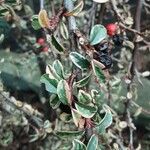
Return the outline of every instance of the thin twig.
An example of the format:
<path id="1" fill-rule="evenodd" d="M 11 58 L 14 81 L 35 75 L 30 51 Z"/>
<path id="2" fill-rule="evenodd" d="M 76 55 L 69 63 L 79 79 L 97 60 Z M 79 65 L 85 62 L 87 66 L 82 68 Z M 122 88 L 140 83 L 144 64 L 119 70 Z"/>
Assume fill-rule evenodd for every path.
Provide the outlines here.
<path id="1" fill-rule="evenodd" d="M 24 113 L 29 117 L 32 118 L 33 121 L 39 126 L 41 126 L 41 122 L 39 123 L 38 121 L 42 121 L 43 115 L 44 114 L 42 114 L 37 110 L 35 109 L 30 105 L 26 103 L 24 103 L 15 99 L 16 98 L 11 98 L 8 96 L 7 95 L 5 92 L 0 92 L 0 95 L 4 98 L 1 103 L 1 106 L 4 107 L 6 106 L 2 104 L 7 103 L 9 105 L 10 103 L 12 108 L 13 106 L 15 109 L 20 111 Z M 11 111 L 11 110 L 9 111 L 6 107 L 6 111 L 7 109 L 10 113 Z"/>

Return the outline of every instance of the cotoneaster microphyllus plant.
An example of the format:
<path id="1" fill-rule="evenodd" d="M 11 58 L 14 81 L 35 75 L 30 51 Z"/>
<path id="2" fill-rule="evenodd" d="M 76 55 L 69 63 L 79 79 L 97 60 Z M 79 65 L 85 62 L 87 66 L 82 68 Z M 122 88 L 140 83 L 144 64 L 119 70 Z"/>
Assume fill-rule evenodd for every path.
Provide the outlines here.
<path id="1" fill-rule="evenodd" d="M 78 49 L 73 50 L 75 51 L 65 50 L 65 49 L 56 38 L 56 33 L 54 36 L 54 32 L 64 16 L 66 18 L 75 16 L 82 10 L 83 6 L 83 1 L 81 1 L 73 10 L 68 12 L 63 7 L 58 13 L 58 14 L 50 18 L 47 14 L 46 10 L 42 9 L 37 17 L 34 16 L 32 20 L 33 27 L 39 28 L 39 26 L 43 28 L 47 31 L 48 42 L 62 55 L 66 56 L 66 60 L 70 65 L 68 69 L 63 65 L 64 61 L 56 59 L 53 63 L 48 65 L 46 68 L 46 72 L 41 78 L 41 82 L 45 84 L 45 88 L 50 94 L 50 104 L 53 109 L 58 109 L 63 108 L 60 114 L 59 118 L 63 121 L 68 123 L 73 122 L 76 127 L 76 130 L 70 131 L 63 130 L 61 131 L 54 131 L 58 136 L 63 137 L 80 136 L 80 138 L 73 140 L 73 149 L 78 150 L 82 149 L 95 150 L 99 147 L 98 141 L 98 136 L 105 133 L 107 128 L 112 124 L 112 115 L 110 109 L 107 105 L 102 103 L 102 99 L 107 99 L 107 83 L 109 79 L 109 73 L 108 68 L 110 68 L 112 64 L 110 54 L 108 37 L 106 28 L 102 25 L 98 24 L 94 26 L 91 30 L 90 34 L 90 38 L 88 40 L 76 27 L 73 31 L 78 43 L 83 49 L 79 53 Z M 61 33 L 66 40 L 68 33 L 65 23 L 61 23 Z M 91 134 L 87 134 L 88 131 L 91 131 Z M 70 55 L 67 57 L 65 54 Z M 69 3 L 73 3 L 70 0 Z M 73 23 L 72 19 L 70 23 Z M 94 81 L 94 87 L 92 86 Z"/>

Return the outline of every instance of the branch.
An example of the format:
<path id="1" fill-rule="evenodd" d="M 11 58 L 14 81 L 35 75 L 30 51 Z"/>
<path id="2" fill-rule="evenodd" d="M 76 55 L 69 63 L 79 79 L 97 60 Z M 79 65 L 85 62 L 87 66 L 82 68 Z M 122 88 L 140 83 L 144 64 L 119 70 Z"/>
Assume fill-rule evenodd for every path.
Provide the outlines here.
<path id="1" fill-rule="evenodd" d="M 111 2 L 113 10 L 115 13 L 119 21 L 120 21 L 119 25 L 121 28 L 124 28 L 126 30 L 130 31 L 131 32 L 135 34 L 137 34 L 141 36 L 145 36 L 138 30 L 137 29 L 132 29 L 132 28 L 130 28 L 125 25 L 124 20 L 118 11 L 117 5 L 115 0 L 110 0 Z M 139 16 L 136 16 L 139 17 Z M 139 15 L 139 14 L 138 15 Z M 140 18 L 139 19 L 140 19 Z"/>
<path id="2" fill-rule="evenodd" d="M 43 118 L 43 114 L 42 114 L 37 110 L 35 109 L 30 105 L 26 103 L 24 103 L 15 99 L 14 97 L 9 97 L 9 95 L 5 92 L 0 92 L 0 94 L 3 98 L 0 99 L 0 106 L 9 113 L 12 113 L 10 114 L 14 113 L 15 110 L 16 112 L 20 114 L 22 112 L 29 117 L 40 127 L 41 127 L 41 122 L 45 122 L 41 119 Z M 12 108 L 14 108 L 14 110 L 13 112 Z"/>

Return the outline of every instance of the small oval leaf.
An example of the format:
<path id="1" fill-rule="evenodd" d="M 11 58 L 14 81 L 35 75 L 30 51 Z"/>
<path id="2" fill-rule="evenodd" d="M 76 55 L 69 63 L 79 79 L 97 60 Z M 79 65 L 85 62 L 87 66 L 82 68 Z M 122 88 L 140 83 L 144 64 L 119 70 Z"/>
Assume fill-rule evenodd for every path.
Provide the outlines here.
<path id="1" fill-rule="evenodd" d="M 101 82 L 104 83 L 105 81 L 105 77 L 101 68 L 96 62 L 97 61 L 92 61 L 92 66 L 94 73 L 98 79 L 100 83 Z"/>
<path id="2" fill-rule="evenodd" d="M 59 43 L 61 42 L 58 42 L 56 38 L 52 35 L 51 38 L 51 42 L 56 49 L 57 50 L 60 52 L 64 52 L 65 50 L 65 48 Z"/>
<path id="3" fill-rule="evenodd" d="M 46 28 L 44 27 L 49 28 L 49 20 L 46 10 L 42 9 L 42 11 L 41 9 L 38 15 L 38 19 L 39 23 L 41 26 L 41 27 Z"/>
<path id="4" fill-rule="evenodd" d="M 105 27 L 101 25 L 98 24 L 98 25 L 93 26 L 93 27 L 90 33 L 90 43 L 91 45 L 95 45 L 99 43 L 106 38 L 107 38 L 107 31 Z"/>
<path id="5" fill-rule="evenodd" d="M 60 61 L 59 60 L 55 60 L 53 64 L 53 68 L 55 72 L 61 79 L 64 78 L 64 72 L 63 67 Z"/>
<path id="6" fill-rule="evenodd" d="M 92 97 L 90 96 L 91 95 L 86 92 L 82 90 L 79 90 L 78 97 L 79 102 L 81 102 L 83 104 L 88 104 L 92 102 Z"/>
<path id="7" fill-rule="evenodd" d="M 42 84 L 43 83 L 44 83 L 46 87 L 46 89 L 48 92 L 55 93 L 56 95 L 57 91 L 57 86 L 58 82 L 54 79 L 50 79 L 48 74 L 43 74 L 45 75 L 42 75 L 40 80 Z"/>
<path id="8" fill-rule="evenodd" d="M 97 107 L 95 106 L 88 106 L 78 102 L 74 104 L 76 105 L 75 106 L 77 110 L 79 113 L 80 114 L 84 117 L 87 118 L 92 118 L 95 114 L 97 111 Z"/>
<path id="9" fill-rule="evenodd" d="M 78 68 L 83 69 L 88 69 L 90 65 L 90 63 L 85 57 L 80 54 L 76 52 L 71 52 L 70 55 L 70 57 L 72 61 Z"/>
<path id="10" fill-rule="evenodd" d="M 62 21 L 60 24 L 60 32 L 62 36 L 65 40 L 69 39 L 69 34 L 68 30 L 66 26 Z"/>

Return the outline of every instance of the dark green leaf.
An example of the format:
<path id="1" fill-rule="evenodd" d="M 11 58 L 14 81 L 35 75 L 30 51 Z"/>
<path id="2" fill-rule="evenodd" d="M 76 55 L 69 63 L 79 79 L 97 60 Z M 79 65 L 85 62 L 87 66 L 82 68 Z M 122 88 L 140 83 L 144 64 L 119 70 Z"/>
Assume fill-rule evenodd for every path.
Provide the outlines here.
<path id="1" fill-rule="evenodd" d="M 75 106 L 77 110 L 83 117 L 88 118 L 92 118 L 95 114 L 97 111 L 97 107 L 95 106 L 91 106 L 85 105 L 81 103 L 77 102 L 76 104 L 75 102 Z"/>
<path id="2" fill-rule="evenodd" d="M 73 141 L 73 150 L 86 150 L 86 148 L 85 144 L 80 141 L 76 139 Z"/>
<path id="3" fill-rule="evenodd" d="M 80 54 L 76 52 L 71 52 L 70 55 L 70 57 L 72 61 L 75 65 L 81 69 L 88 69 L 90 65 L 90 63 L 85 57 Z"/>
<path id="4" fill-rule="evenodd" d="M 87 146 L 87 150 L 96 150 L 98 146 L 98 137 L 94 134 L 93 134 L 90 139 Z"/>
<path id="5" fill-rule="evenodd" d="M 50 106 L 54 109 L 58 108 L 61 102 L 60 101 L 57 95 L 56 94 L 52 94 L 50 98 Z"/>
<path id="6" fill-rule="evenodd" d="M 55 48 L 60 52 L 64 52 L 65 50 L 63 46 L 58 42 L 56 38 L 52 35 L 51 40 L 52 43 Z"/>
<path id="7" fill-rule="evenodd" d="M 55 93 L 56 95 L 57 91 L 57 84 L 58 84 L 56 80 L 54 79 L 50 79 L 48 74 L 44 74 L 44 76 L 43 74 L 40 80 L 42 84 L 43 83 L 44 83 L 46 87 L 46 89 L 48 92 Z"/>
<path id="8" fill-rule="evenodd" d="M 78 87 L 82 87 L 88 84 L 91 78 L 91 72 L 90 74 L 86 76 L 86 77 L 77 82 L 76 83 L 77 88 Z"/>
<path id="9" fill-rule="evenodd" d="M 93 27 L 90 34 L 90 41 L 91 45 L 95 45 L 99 43 L 107 37 L 107 31 L 105 27 L 99 24 L 98 24 L 94 26 Z"/>

